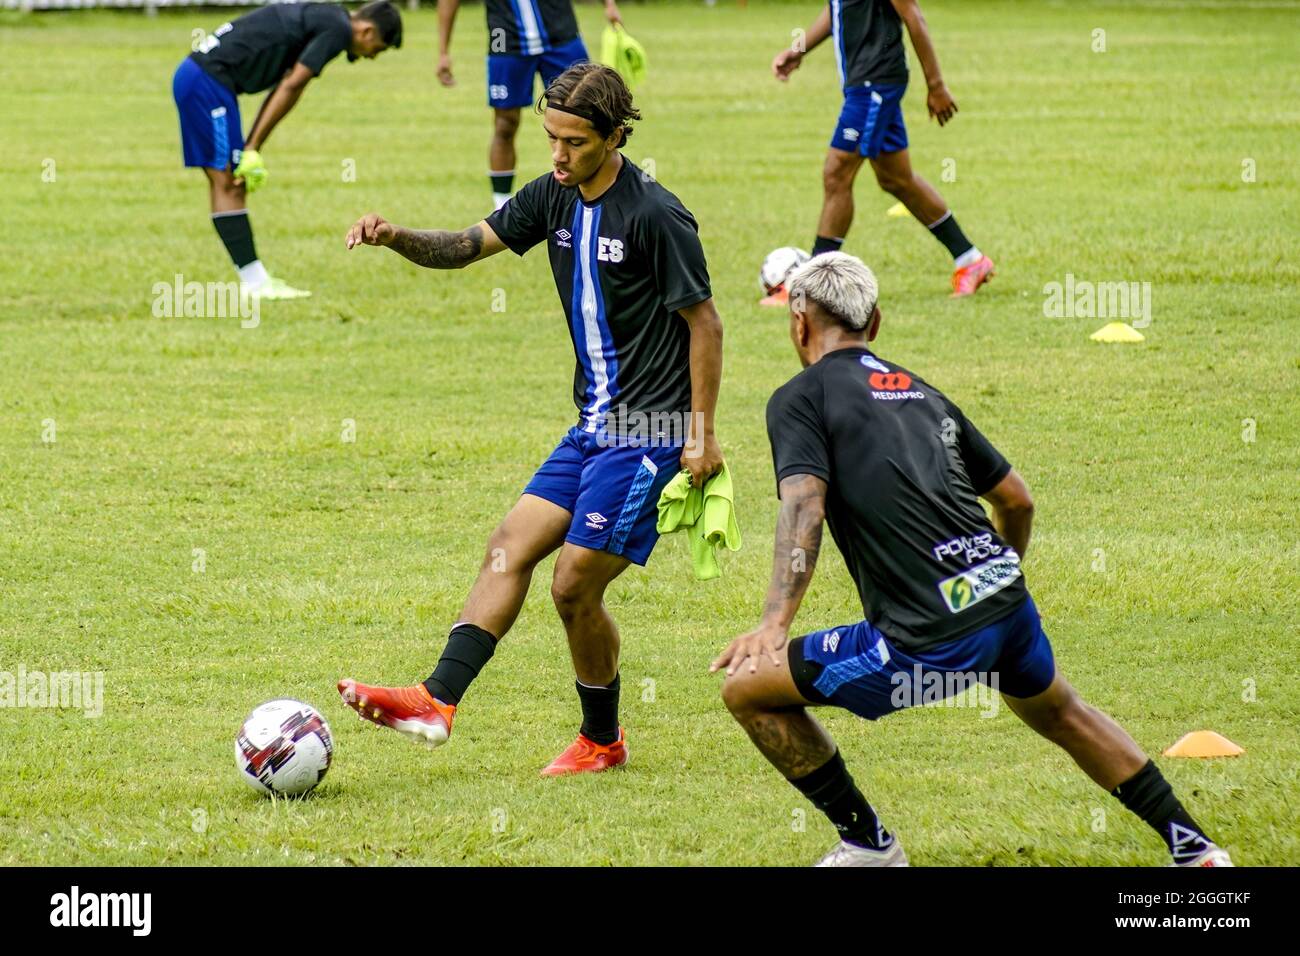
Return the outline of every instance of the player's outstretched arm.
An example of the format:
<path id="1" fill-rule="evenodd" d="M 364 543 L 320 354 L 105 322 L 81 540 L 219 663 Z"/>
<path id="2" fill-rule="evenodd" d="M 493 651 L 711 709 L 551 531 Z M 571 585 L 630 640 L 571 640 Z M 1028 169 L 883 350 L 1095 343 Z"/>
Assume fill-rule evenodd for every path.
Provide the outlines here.
<path id="1" fill-rule="evenodd" d="M 452 70 L 452 62 L 450 52 L 450 44 L 456 15 L 461 0 L 438 0 L 437 5 L 439 32 L 439 57 L 437 71 L 438 79 L 443 86 L 453 86 L 455 82 Z"/>
<path id="2" fill-rule="evenodd" d="M 821 543 L 827 485 L 823 479 L 808 474 L 795 474 L 782 479 L 779 486 L 781 505 L 775 536 L 774 565 L 761 623 L 757 629 L 734 640 L 712 664 L 711 672 L 725 666 L 729 675 L 734 673 L 746 659 L 750 659 L 750 671 L 756 671 L 759 657 L 766 654 L 775 666 L 781 666 L 781 651 L 787 642 L 789 629 L 813 575 Z"/>
<path id="3" fill-rule="evenodd" d="M 310 68 L 298 62 L 267 96 L 259 112 L 246 141 L 245 148 L 250 151 L 259 151 L 280 120 L 294 107 L 306 86 L 314 76 Z"/>
<path id="4" fill-rule="evenodd" d="M 350 229 L 346 238 L 346 247 L 350 249 L 361 244 L 389 247 L 417 265 L 438 269 L 457 269 L 502 251 L 507 247 L 485 221 L 458 232 L 435 230 L 412 230 L 392 224 L 379 215 L 372 213 L 362 217 Z"/>
<path id="5" fill-rule="evenodd" d="M 1023 560 L 1029 544 L 1034 509 L 1034 505 L 1026 484 L 1013 468 L 1000 482 L 982 496 L 992 504 L 994 525 L 1000 537 L 1012 547 Z"/>
<path id="6" fill-rule="evenodd" d="M 827 4 L 803 36 L 795 39 L 791 46 L 775 56 L 772 66 L 774 76 L 781 81 L 786 81 L 794 70 L 798 68 L 805 53 L 810 51 L 826 39 L 831 32 L 830 6 Z"/>
<path id="7" fill-rule="evenodd" d="M 723 328 L 713 300 L 710 298 L 678 311 L 690 328 L 691 417 L 689 431 L 681 460 L 682 466 L 691 472 L 693 485 L 699 487 L 722 467 L 723 457 L 715 432 L 715 412 L 721 377 Z"/>
<path id="8" fill-rule="evenodd" d="M 891 0 L 893 6 L 906 26 L 918 59 L 921 64 L 928 85 L 927 104 L 929 114 L 943 126 L 951 119 L 958 109 L 942 78 L 937 56 L 929 34 L 927 24 L 916 0 Z"/>

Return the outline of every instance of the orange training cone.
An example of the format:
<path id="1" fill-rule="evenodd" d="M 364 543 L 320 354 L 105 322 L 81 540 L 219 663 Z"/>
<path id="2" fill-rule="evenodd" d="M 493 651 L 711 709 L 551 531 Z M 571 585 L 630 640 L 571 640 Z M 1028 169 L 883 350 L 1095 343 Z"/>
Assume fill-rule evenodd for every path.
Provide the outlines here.
<path id="1" fill-rule="evenodd" d="M 1245 752 L 1243 748 L 1216 732 L 1205 730 L 1189 732 L 1163 752 L 1162 756 L 1173 757 L 1190 757 L 1201 758 L 1237 756 Z"/>

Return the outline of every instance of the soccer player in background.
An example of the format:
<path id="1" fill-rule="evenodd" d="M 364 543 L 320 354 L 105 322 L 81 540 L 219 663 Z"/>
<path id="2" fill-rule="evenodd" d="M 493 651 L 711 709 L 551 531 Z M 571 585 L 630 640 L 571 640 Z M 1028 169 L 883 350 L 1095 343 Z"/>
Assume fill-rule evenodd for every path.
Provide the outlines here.
<path id="1" fill-rule="evenodd" d="M 854 216 L 853 184 L 865 157 L 869 161 L 881 189 L 897 198 L 942 243 L 954 259 L 953 297 L 970 295 L 993 274 L 994 264 L 965 235 L 945 202 L 932 185 L 912 170 L 901 104 L 909 80 L 901 27 L 905 23 L 928 84 L 928 114 L 943 126 L 954 117 L 958 108 L 943 80 L 924 17 L 915 0 L 831 0 L 808 29 L 803 43 L 780 52 L 771 65 L 778 80 L 787 81 L 806 53 L 831 36 L 845 99 L 823 168 L 824 198 L 812 255 L 841 249 Z M 764 300 L 764 304 L 785 305 L 783 290 Z"/>
<path id="2" fill-rule="evenodd" d="M 375 0 L 352 13 L 332 3 L 278 3 L 263 7 L 218 27 L 175 71 L 172 90 L 179 114 L 185 166 L 203 168 L 209 183 L 212 221 L 238 273 L 242 289 L 263 299 L 297 298 L 311 295 L 269 275 L 256 252 L 245 193 L 259 187 L 266 175 L 259 152 L 277 123 L 294 107 L 309 82 L 337 55 L 346 51 L 349 61 L 374 57 L 388 48 L 402 45 L 402 25 L 399 11 L 387 0 Z M 270 88 L 245 141 L 237 95 L 257 93 Z"/>
<path id="3" fill-rule="evenodd" d="M 841 838 L 819 866 L 906 866 L 906 854 L 853 782 L 833 740 L 806 708 L 835 705 L 872 721 L 902 708 L 939 699 L 980 683 L 1000 691 L 1011 710 L 1034 730 L 1063 748 L 1091 778 L 1158 831 L 1179 866 L 1231 866 L 1231 860 L 1187 813 L 1155 765 L 1111 718 L 1083 701 L 1057 669 L 1039 614 L 1022 578 L 1021 563 L 1029 542 L 1033 505 L 1023 479 L 944 394 L 906 369 L 881 359 L 867 347 L 881 324 L 876 279 L 860 259 L 832 252 L 805 263 L 790 279 L 790 334 L 804 370 L 775 392 L 766 411 L 780 503 L 773 572 L 760 626 L 732 641 L 711 667 L 727 669 L 722 694 L 727 707 L 765 757 L 836 826 Z M 824 519 L 858 588 L 866 620 L 789 639 L 788 632 L 816 566 Z M 979 503 L 981 496 L 993 506 L 992 522 Z"/>
<path id="4" fill-rule="evenodd" d="M 487 77 L 489 106 L 493 109 L 493 131 L 489 149 L 489 177 L 495 209 L 499 209 L 512 194 L 516 163 L 515 141 L 522 107 L 533 104 L 534 77 L 540 75 L 544 89 L 566 68 L 590 58 L 579 32 L 571 0 L 485 0 L 488 31 Z M 443 86 L 455 85 L 449 45 L 460 0 L 438 0 L 439 34 L 438 77 Z M 604 0 L 605 15 L 610 23 L 622 23 L 616 0 Z"/>
<path id="5" fill-rule="evenodd" d="M 583 718 L 578 739 L 542 771 L 547 776 L 609 769 L 627 761 L 626 739 L 618 721 L 620 633 L 602 601 L 607 586 L 631 564 L 644 565 L 655 543 L 658 494 L 680 468 L 688 469 L 697 486 L 721 467 L 722 456 L 714 431 L 714 413 L 721 372 L 721 327 L 694 218 L 675 197 L 619 152 L 640 114 L 617 71 L 585 62 L 567 70 L 548 87 L 538 104 L 551 145 L 553 172 L 530 182 L 488 219 L 460 232 L 409 230 L 370 213 L 351 227 L 346 245 L 385 245 L 425 268 L 456 269 L 508 249 L 519 255 L 544 242 L 577 360 L 572 389 L 579 416 L 489 539 L 481 568 L 433 674 L 421 684 L 401 688 L 368 686 L 346 678 L 338 683 L 343 699 L 367 719 L 436 745 L 446 741 L 462 697 L 521 611 L 536 564 L 558 549 L 550 593 L 567 635 Z M 654 434 L 635 435 L 637 415 L 662 424 Z"/>

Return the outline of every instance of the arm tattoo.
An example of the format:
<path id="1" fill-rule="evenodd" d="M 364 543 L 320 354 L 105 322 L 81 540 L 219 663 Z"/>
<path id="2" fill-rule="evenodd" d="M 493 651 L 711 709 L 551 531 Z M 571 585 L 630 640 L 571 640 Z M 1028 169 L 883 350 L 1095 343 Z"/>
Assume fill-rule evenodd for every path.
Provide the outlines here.
<path id="1" fill-rule="evenodd" d="M 788 625 L 798 608 L 816 565 L 822 536 L 826 486 L 824 481 L 811 475 L 795 475 L 782 480 L 780 487 L 782 504 L 776 528 L 773 571 L 763 616 Z"/>
<path id="2" fill-rule="evenodd" d="M 482 230 L 476 225 L 460 232 L 437 230 L 426 231 L 402 229 L 398 231 L 390 247 L 411 261 L 421 266 L 439 269 L 454 269 L 463 267 L 476 259 L 482 250 L 483 242 Z"/>

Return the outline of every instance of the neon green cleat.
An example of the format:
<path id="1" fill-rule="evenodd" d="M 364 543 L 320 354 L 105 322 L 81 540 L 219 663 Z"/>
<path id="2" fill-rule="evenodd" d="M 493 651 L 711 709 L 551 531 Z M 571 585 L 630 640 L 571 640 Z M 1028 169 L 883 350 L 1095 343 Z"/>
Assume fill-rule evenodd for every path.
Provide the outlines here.
<path id="1" fill-rule="evenodd" d="M 292 287 L 282 280 L 274 277 L 269 277 L 260 286 L 248 290 L 249 294 L 259 299 L 272 300 L 280 300 L 306 298 L 313 294 L 309 291 Z"/>

